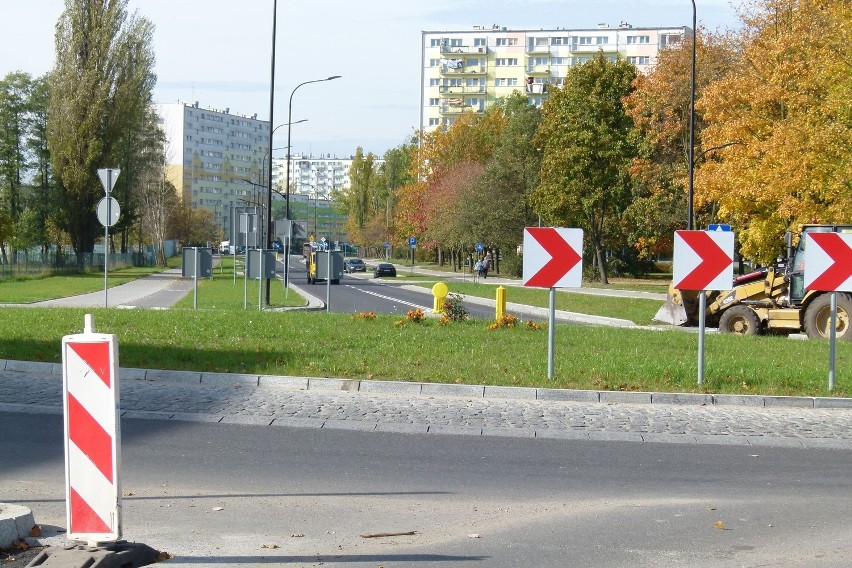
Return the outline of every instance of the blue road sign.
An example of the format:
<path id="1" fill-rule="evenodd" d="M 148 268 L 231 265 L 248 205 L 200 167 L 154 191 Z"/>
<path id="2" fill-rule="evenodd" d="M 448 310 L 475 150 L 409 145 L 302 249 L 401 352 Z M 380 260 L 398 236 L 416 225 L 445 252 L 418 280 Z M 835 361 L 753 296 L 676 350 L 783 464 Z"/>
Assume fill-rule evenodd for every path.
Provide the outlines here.
<path id="1" fill-rule="evenodd" d="M 476 243 L 475 248 L 477 252 L 482 252 L 484 248 L 483 244 L 481 243 Z"/>
<path id="2" fill-rule="evenodd" d="M 709 231 L 717 231 L 728 232 L 732 231 L 732 227 L 727 224 L 711 224 L 707 226 Z"/>
<path id="3" fill-rule="evenodd" d="M 390 248 L 391 244 L 390 242 L 385 242 L 384 245 L 385 248 L 388 249 Z"/>
<path id="4" fill-rule="evenodd" d="M 415 248 L 417 243 L 417 238 L 412 236 L 413 237 L 409 237 L 408 241 L 409 245 L 411 248 Z"/>

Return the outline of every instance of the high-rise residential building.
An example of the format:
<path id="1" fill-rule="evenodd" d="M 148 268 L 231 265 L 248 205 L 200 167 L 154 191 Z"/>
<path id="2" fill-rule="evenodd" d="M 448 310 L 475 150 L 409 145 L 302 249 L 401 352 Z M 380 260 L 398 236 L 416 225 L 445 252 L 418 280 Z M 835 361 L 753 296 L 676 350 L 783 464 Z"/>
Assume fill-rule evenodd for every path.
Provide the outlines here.
<path id="1" fill-rule="evenodd" d="M 641 73 L 654 67 L 659 50 L 681 43 L 691 29 L 686 27 L 653 27 L 633 28 L 630 24 L 622 23 L 617 26 L 602 24 L 593 29 L 512 30 L 498 26 L 487 27 L 475 26 L 470 31 L 422 31 L 421 130 L 429 131 L 449 127 L 462 112 L 482 113 L 497 100 L 517 91 L 526 93 L 531 104 L 540 106 L 548 96 L 548 88 L 562 85 L 570 67 L 590 61 L 599 51 L 614 61 L 619 55 L 635 65 Z"/>
<path id="2" fill-rule="evenodd" d="M 266 185 L 269 141 L 269 122 L 257 119 L 257 114 L 251 117 L 230 113 L 229 109 L 219 110 L 201 108 L 197 102 L 191 105 L 183 103 L 164 103 L 155 105 L 159 123 L 166 137 L 165 146 L 166 176 L 174 185 L 181 199 L 195 208 L 206 208 L 213 212 L 217 223 L 222 229 L 225 236 L 231 235 L 231 211 L 233 207 L 254 205 L 265 206 L 267 195 Z"/>
<path id="3" fill-rule="evenodd" d="M 308 155 L 292 155 L 290 159 L 290 181 L 292 193 L 316 195 L 327 199 L 331 196 L 333 191 L 350 187 L 349 171 L 354 160 L 352 156 L 342 158 L 327 156 L 316 157 Z M 287 158 L 276 158 L 273 162 L 273 186 L 278 191 L 283 192 L 286 185 L 286 178 Z M 377 158 L 373 162 L 375 168 L 379 168 L 385 161 Z"/>

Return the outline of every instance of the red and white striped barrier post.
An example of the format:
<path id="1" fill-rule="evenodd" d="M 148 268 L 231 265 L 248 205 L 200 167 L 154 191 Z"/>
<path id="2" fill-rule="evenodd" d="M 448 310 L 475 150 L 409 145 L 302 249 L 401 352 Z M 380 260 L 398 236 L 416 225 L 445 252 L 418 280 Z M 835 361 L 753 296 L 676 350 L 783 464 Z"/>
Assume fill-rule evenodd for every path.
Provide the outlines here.
<path id="1" fill-rule="evenodd" d="M 92 316 L 86 314 L 83 334 L 65 336 L 62 340 L 63 384 L 65 438 L 67 527 L 69 539 L 94 543 L 121 539 L 121 497 L 119 479 L 120 441 L 118 366 L 118 344 L 116 335 L 94 333 Z"/>

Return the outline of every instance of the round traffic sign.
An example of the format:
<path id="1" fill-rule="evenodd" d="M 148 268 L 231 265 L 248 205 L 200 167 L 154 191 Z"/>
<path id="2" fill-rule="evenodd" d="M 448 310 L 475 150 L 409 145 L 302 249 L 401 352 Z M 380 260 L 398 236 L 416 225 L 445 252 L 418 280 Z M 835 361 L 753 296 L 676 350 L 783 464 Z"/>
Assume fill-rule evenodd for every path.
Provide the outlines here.
<path id="1" fill-rule="evenodd" d="M 116 224 L 120 216 L 120 207 L 118 202 L 115 198 L 109 197 L 104 197 L 99 202 L 97 208 L 97 218 L 102 225 L 106 227 L 110 227 Z"/>
<path id="2" fill-rule="evenodd" d="M 483 251 L 484 247 L 482 243 L 476 243 L 475 247 L 476 251 L 481 252 Z"/>

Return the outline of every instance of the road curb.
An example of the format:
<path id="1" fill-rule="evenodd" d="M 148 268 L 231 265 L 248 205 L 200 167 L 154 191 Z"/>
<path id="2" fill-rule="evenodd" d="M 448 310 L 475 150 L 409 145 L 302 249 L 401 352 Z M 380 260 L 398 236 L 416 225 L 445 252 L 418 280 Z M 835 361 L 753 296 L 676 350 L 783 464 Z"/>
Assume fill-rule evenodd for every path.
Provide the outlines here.
<path id="1" fill-rule="evenodd" d="M 193 384 L 209 384 L 213 386 L 253 386 L 296 390 L 339 391 L 441 397 L 550 401 L 557 402 L 594 402 L 608 404 L 655 404 L 689 406 L 737 406 L 771 408 L 838 409 L 845 410 L 852 409 L 852 398 L 721 394 L 582 390 L 524 387 L 347 379 L 323 377 L 305 377 L 144 369 L 138 368 L 119 368 L 120 378 L 124 380 Z M 61 364 L 0 359 L 0 371 L 34 374 L 62 377 Z"/>
<path id="2" fill-rule="evenodd" d="M 0 548 L 10 548 L 16 541 L 28 538 L 35 524 L 31 509 L 24 506 L 0 503 Z"/>

